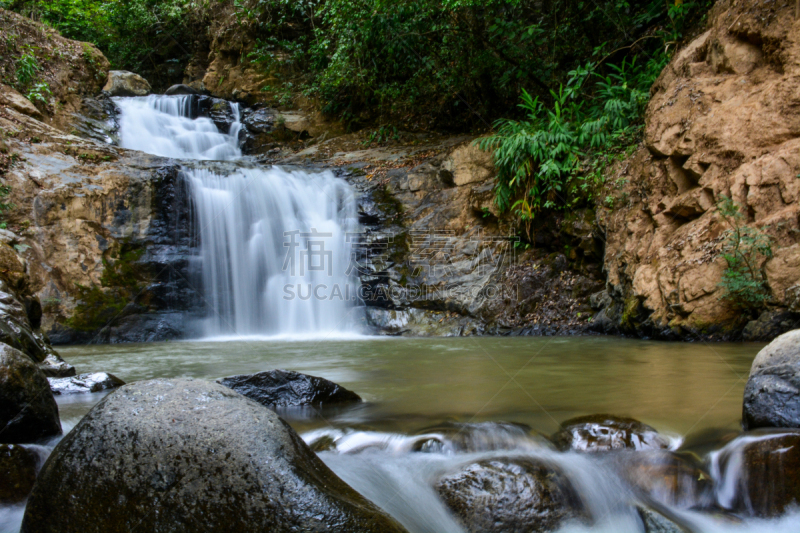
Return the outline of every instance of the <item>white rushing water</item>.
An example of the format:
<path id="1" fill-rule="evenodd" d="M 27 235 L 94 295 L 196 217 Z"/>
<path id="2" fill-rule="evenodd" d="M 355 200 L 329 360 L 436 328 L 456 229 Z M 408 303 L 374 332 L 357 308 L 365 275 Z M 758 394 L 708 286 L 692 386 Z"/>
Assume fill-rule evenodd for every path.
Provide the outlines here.
<path id="1" fill-rule="evenodd" d="M 277 336 L 300 338 L 341 336 L 353 330 L 351 315 L 357 293 L 356 279 L 348 269 L 351 257 L 348 236 L 358 230 L 353 191 L 348 184 L 331 173 L 288 172 L 276 167 L 261 169 L 241 165 L 224 174 L 201 167 L 184 168 L 193 199 L 195 228 L 201 242 L 200 273 L 202 295 L 208 315 L 201 328 L 203 335 L 210 338 L 231 337 L 245 338 Z M 236 161 L 242 157 L 237 141 L 241 126 L 238 104 L 232 104 L 233 123 L 228 134 L 222 134 L 209 118 L 193 118 L 195 103 L 191 96 L 150 96 L 139 98 L 118 98 L 114 100 L 120 111 L 120 138 L 123 147 L 179 159 Z"/>

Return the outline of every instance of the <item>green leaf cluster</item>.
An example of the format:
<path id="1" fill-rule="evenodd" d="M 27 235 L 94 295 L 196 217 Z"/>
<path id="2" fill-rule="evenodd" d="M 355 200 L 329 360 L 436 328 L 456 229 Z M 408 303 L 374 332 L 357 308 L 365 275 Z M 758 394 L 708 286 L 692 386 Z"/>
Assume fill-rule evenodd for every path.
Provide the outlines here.
<path id="1" fill-rule="evenodd" d="M 722 196 L 717 206 L 718 212 L 730 227 L 723 235 L 721 254 L 728 266 L 723 273 L 720 285 L 723 291 L 721 298 L 744 310 L 756 311 L 763 309 L 772 299 L 764 269 L 767 260 L 773 257 L 773 239 L 762 230 L 745 224 L 745 217 L 740 208 L 730 197 Z"/>

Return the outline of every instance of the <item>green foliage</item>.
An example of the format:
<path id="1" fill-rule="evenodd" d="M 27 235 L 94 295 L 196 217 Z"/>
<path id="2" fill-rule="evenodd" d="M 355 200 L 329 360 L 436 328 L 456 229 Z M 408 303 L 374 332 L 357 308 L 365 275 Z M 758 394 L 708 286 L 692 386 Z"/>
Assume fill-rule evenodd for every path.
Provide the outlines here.
<path id="1" fill-rule="evenodd" d="M 255 29 L 262 38 L 248 59 L 276 75 L 299 71 L 306 74 L 306 95 L 318 98 L 326 111 L 357 122 L 376 118 L 379 123 L 407 121 L 406 126 L 487 126 L 491 120 L 512 110 L 523 88 L 549 103 L 550 88 L 566 81 L 565 74 L 582 59 L 599 52 L 620 51 L 635 41 L 648 41 L 650 28 L 663 27 L 670 40 L 708 1 L 692 2 L 676 10 L 663 0 L 595 2 L 557 0 L 235 0 L 239 23 Z"/>
<path id="2" fill-rule="evenodd" d="M 770 300 L 771 296 L 763 266 L 773 255 L 771 237 L 759 229 L 748 226 L 744 222 L 745 218 L 737 204 L 730 198 L 722 196 L 717 206 L 718 212 L 731 228 L 724 233 L 721 254 L 728 265 L 723 273 L 720 285 L 724 292 L 721 298 L 729 301 L 738 308 L 755 311 L 762 309 Z"/>
<path id="3" fill-rule="evenodd" d="M 35 104 L 37 102 L 44 104 L 47 104 L 48 98 L 51 94 L 50 88 L 48 82 L 38 82 L 33 84 L 26 94 L 26 96 L 29 100 Z"/>
<path id="4" fill-rule="evenodd" d="M 186 24 L 188 15 L 202 2 L 190 0 L 4 0 L 7 6 L 33 19 L 47 23 L 69 38 L 94 43 L 104 52 L 115 68 L 122 68 L 143 72 L 150 70 L 161 71 L 181 61 L 188 61 L 188 52 L 194 37 L 190 27 Z"/>
<path id="5" fill-rule="evenodd" d="M 600 75 L 594 62 L 570 72 L 570 79 L 557 91 L 551 91 L 553 105 L 547 105 L 524 90 L 520 107 L 526 111 L 528 117 L 522 120 L 500 119 L 495 124 L 495 133 L 476 141 L 481 149 L 494 152 L 493 158 L 498 171 L 495 189 L 495 200 L 501 211 L 513 210 L 528 233 L 536 213 L 544 209 L 558 209 L 572 206 L 590 196 L 602 175 L 611 152 L 635 141 L 641 128 L 642 112 L 648 98 L 648 90 L 653 81 L 649 68 L 638 66 L 635 56 L 631 61 L 624 60 L 620 66 L 610 65 L 607 75 Z M 592 93 L 584 92 L 587 81 L 596 78 Z"/>
<path id="6" fill-rule="evenodd" d="M 639 12 L 619 1 L 616 6 L 629 8 L 633 21 L 641 26 L 662 21 L 650 33 L 625 46 L 616 48 L 601 59 L 588 62 L 570 71 L 558 90 L 550 90 L 550 98 L 534 97 L 523 89 L 519 107 L 526 115 L 522 120 L 502 119 L 495 122 L 493 133 L 477 142 L 481 149 L 493 152 L 498 174 L 495 190 L 495 200 L 501 211 L 512 210 L 523 229 L 523 237 L 530 239 L 533 220 L 539 211 L 570 208 L 580 203 L 591 203 L 602 185 L 607 165 L 630 151 L 638 142 L 643 124 L 643 113 L 649 98 L 650 87 L 668 62 L 682 31 L 710 2 L 671 2 L 647 2 Z M 607 42 L 595 47 L 593 54 L 597 58 L 612 46 Z M 605 196 L 605 207 L 613 208 L 619 198 Z M 620 63 L 607 63 L 608 59 L 624 52 Z"/>
<path id="7" fill-rule="evenodd" d="M 17 81 L 17 88 L 22 89 L 29 86 L 29 85 L 36 77 L 41 68 L 35 56 L 31 47 L 26 47 L 24 52 L 16 61 L 15 66 Z"/>

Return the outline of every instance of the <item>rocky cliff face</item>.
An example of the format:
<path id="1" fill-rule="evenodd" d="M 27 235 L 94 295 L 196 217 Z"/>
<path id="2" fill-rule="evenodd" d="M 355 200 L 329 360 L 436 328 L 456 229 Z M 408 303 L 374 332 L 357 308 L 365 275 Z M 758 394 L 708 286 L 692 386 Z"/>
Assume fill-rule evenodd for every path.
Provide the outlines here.
<path id="1" fill-rule="evenodd" d="M 686 338 L 698 335 L 737 338 L 749 317 L 721 299 L 720 279 L 727 264 L 719 255 L 725 230 L 730 229 L 715 207 L 724 195 L 739 204 L 747 224 L 772 236 L 774 256 L 764 265 L 774 305 L 745 329 L 747 338 L 769 337 L 796 326 L 800 306 L 800 178 L 800 20 L 795 20 L 793 4 L 753 1 L 719 1 L 709 15 L 709 29 L 680 51 L 656 82 L 647 114 L 645 144 L 610 177 L 617 204 L 613 210 L 602 210 L 597 217 L 606 234 L 605 268 L 608 276 L 608 305 L 598 318 L 599 326 L 636 334 Z"/>
<path id="2" fill-rule="evenodd" d="M 42 302 L 42 326 L 57 343 L 86 342 L 139 341 L 180 337 L 184 334 L 183 314 L 194 303 L 188 264 L 190 242 L 188 196 L 176 162 L 127 150 L 65 133 L 6 106 L 0 109 L 0 130 L 21 132 L 6 141 L 9 153 L 15 154 L 16 162 L 5 171 L 4 182 L 10 189 L 10 200 L 14 207 L 4 216 L 12 233 L 12 243 L 27 263 L 31 290 Z M 92 120 L 85 117 L 73 123 L 86 125 Z"/>
<path id="3" fill-rule="evenodd" d="M 412 136 L 399 143 L 365 148 L 358 134 L 338 135 L 305 113 L 283 114 L 259 106 L 243 110 L 243 143 L 258 162 L 333 168 L 358 190 L 360 219 L 366 231 L 359 246 L 362 283 L 369 288 L 365 314 L 366 326 L 387 334 L 431 335 L 576 333 L 595 330 L 648 336 L 734 338 L 766 338 L 793 326 L 800 312 L 800 229 L 798 218 L 800 126 L 800 45 L 791 8 L 754 2 L 719 3 L 709 15 L 709 29 L 678 54 L 654 86 L 643 146 L 617 167 L 608 182 L 615 206 L 553 215 L 542 224 L 534 249 L 515 248 L 511 223 L 493 204 L 494 169 L 489 155 L 472 146 L 470 137 Z M 202 307 L 190 265 L 198 242 L 191 232 L 190 199 L 177 162 L 114 147 L 116 128 L 113 103 L 97 94 L 105 76 L 86 77 L 88 58 L 72 56 L 76 76 L 51 78 L 64 104 L 37 107 L 11 88 L 1 88 L 0 122 L 9 154 L 18 154 L 4 177 L 15 206 L 6 216 L 13 233 L 9 241 L 26 264 L 31 295 L 42 301 L 42 328 L 59 342 L 113 342 L 157 340 L 182 336 L 187 330 L 186 318 Z M 720 278 L 727 263 L 719 257 L 726 226 L 715 206 L 724 195 L 739 203 L 748 223 L 772 236 L 774 255 L 763 267 L 773 299 L 770 309 L 745 327 L 750 318 L 721 299 Z M 236 71 L 246 33 L 208 45 L 208 59 L 189 66 L 186 81 L 201 89 L 207 76 L 221 96 L 248 101 L 249 74 Z M 295 137 L 288 145 L 276 133 L 279 122 L 312 136 L 304 148 Z M 64 47 L 84 50 L 69 40 Z"/>

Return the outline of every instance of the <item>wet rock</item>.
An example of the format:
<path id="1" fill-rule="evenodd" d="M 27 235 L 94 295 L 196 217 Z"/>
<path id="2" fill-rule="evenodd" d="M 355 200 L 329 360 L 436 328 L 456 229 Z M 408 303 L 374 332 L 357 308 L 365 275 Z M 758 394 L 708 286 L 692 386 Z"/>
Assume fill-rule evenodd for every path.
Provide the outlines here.
<path id="1" fill-rule="evenodd" d="M 551 439 L 559 450 L 565 451 L 570 450 L 585 452 L 601 452 L 626 449 L 637 450 L 655 450 L 668 448 L 669 444 L 667 439 L 659 435 L 655 429 L 634 419 L 604 415 L 590 415 L 572 419 L 562 423 L 561 429 Z"/>
<path id="2" fill-rule="evenodd" d="M 135 523 L 140 531 L 166 532 L 215 531 L 258 531 L 287 532 L 302 531 L 403 532 L 403 528 L 333 474 L 286 423 L 271 411 L 221 385 L 197 380 L 155 380 L 127 385 L 106 397 L 57 445 L 43 469 L 28 501 L 21 532 L 95 532 L 125 530 Z"/>
<path id="3" fill-rule="evenodd" d="M 416 433 L 424 437 L 416 441 L 413 447 L 414 451 L 444 453 L 466 453 L 527 448 L 541 448 L 547 446 L 543 438 L 538 438 L 530 434 L 530 428 L 526 425 L 501 422 L 483 422 L 479 423 L 445 423 L 425 428 Z"/>
<path id="4" fill-rule="evenodd" d="M 268 133 L 272 131 L 274 127 L 275 117 L 275 111 L 267 108 L 261 108 L 263 109 L 251 110 L 243 114 L 242 122 L 249 131 L 255 134 L 264 133 Z"/>
<path id="5" fill-rule="evenodd" d="M 30 281 L 24 260 L 11 247 L 4 243 L 0 243 L 0 342 L 19 350 L 28 356 L 48 376 L 67 376 L 76 374 L 74 368 L 62 360 L 52 347 L 46 335 L 41 331 L 42 307 L 37 297 L 30 291 Z"/>
<path id="6" fill-rule="evenodd" d="M 18 445 L 8 444 L 0 444 L 0 480 L 0 503 L 13 503 L 25 500 L 32 490 L 36 478 L 37 458 L 36 454 L 25 448 Z"/>
<path id="7" fill-rule="evenodd" d="M 224 134 L 228 134 L 234 121 L 234 115 L 231 103 L 225 100 L 214 98 L 207 113 L 208 118 L 212 120 L 220 132 Z"/>
<path id="8" fill-rule="evenodd" d="M 71 133 L 80 137 L 105 144 L 118 144 L 119 125 L 117 119 L 117 109 L 112 100 L 106 94 L 102 93 L 96 97 L 87 97 L 82 100 L 80 110 L 73 115 L 73 120 L 70 121 Z"/>
<path id="9" fill-rule="evenodd" d="M 450 510 L 459 517 L 468 532 L 495 532 L 510 533 L 547 532 L 556 530 L 567 521 L 582 518 L 585 513 L 578 497 L 566 476 L 553 466 L 534 459 L 495 459 L 470 464 L 456 472 L 448 474 L 439 479 L 435 488 Z"/>
<path id="10" fill-rule="evenodd" d="M 685 457 L 670 452 L 652 451 L 622 453 L 612 459 L 613 467 L 626 482 L 645 498 L 673 508 L 687 509 L 695 507 L 707 507 L 713 503 L 711 476 Z"/>
<path id="11" fill-rule="evenodd" d="M 111 96 L 131 97 L 138 96 L 146 96 L 150 94 L 151 90 L 150 84 L 142 77 L 137 74 L 127 71 L 113 70 L 109 72 L 107 83 L 102 89 Z"/>
<path id="12" fill-rule="evenodd" d="M 200 93 L 197 90 L 187 85 L 177 84 L 173 85 L 166 90 L 164 94 L 169 96 L 174 95 L 195 95 Z"/>
<path id="13" fill-rule="evenodd" d="M 25 354 L 5 344 L 0 344 L 0 442 L 8 443 L 34 442 L 40 439 L 61 434 L 61 429 L 58 409 L 45 376 Z"/>
<path id="14" fill-rule="evenodd" d="M 102 372 L 96 373 L 87 373 L 72 377 L 64 378 L 52 378 L 48 379 L 52 391 L 54 395 L 64 395 L 99 392 L 116 388 L 125 385 L 125 382 L 114 375 Z"/>
<path id="15" fill-rule="evenodd" d="M 337 384 L 325 379 L 292 371 L 278 370 L 273 370 L 250 375 L 231 376 L 217 380 L 218 383 L 235 391 L 265 406 L 272 407 L 307 406 L 318 406 L 363 401 L 357 394 Z"/>
<path id="16" fill-rule="evenodd" d="M 638 507 L 637 511 L 642 521 L 645 533 L 693 533 L 685 529 L 661 514 L 646 508 Z"/>
<path id="17" fill-rule="evenodd" d="M 794 330 L 779 337 L 759 352 L 753 362 L 744 394 L 743 413 L 743 423 L 746 430 L 763 427 L 800 427 L 800 330 Z"/>
<path id="18" fill-rule="evenodd" d="M 760 517 L 776 517 L 800 505 L 800 430 L 758 430 L 741 437 L 721 450 L 715 460 L 715 465 L 719 471 L 715 473 L 715 477 L 720 477 L 718 483 L 725 488 L 720 499 L 721 505 L 725 508 L 744 515 Z"/>

